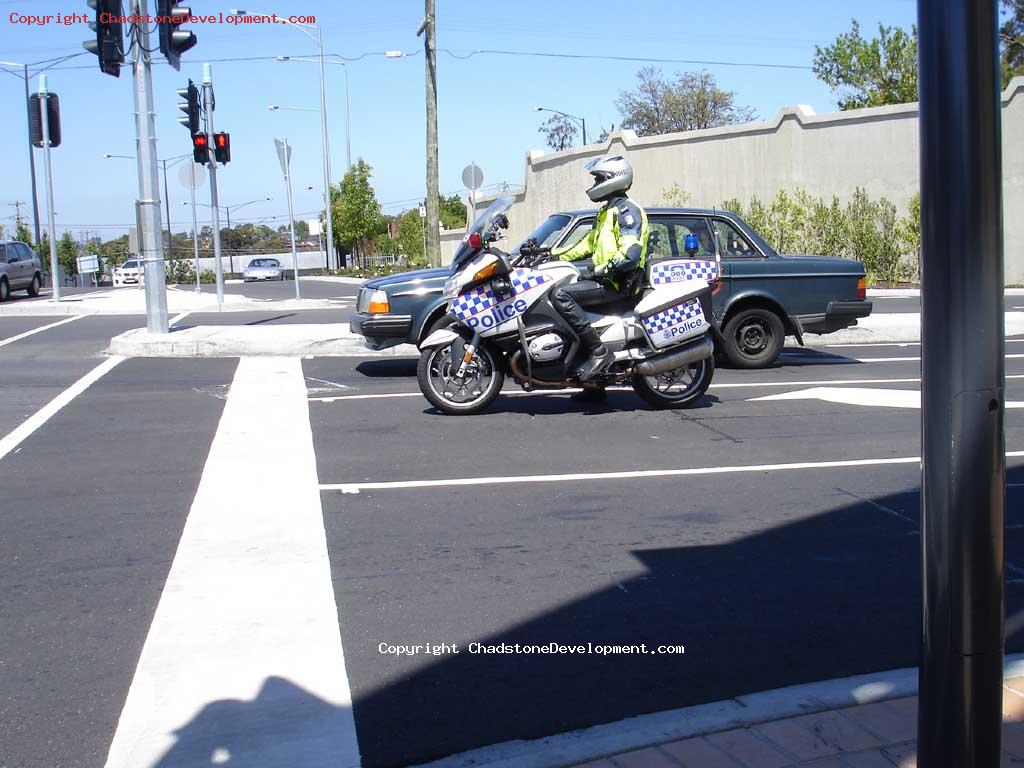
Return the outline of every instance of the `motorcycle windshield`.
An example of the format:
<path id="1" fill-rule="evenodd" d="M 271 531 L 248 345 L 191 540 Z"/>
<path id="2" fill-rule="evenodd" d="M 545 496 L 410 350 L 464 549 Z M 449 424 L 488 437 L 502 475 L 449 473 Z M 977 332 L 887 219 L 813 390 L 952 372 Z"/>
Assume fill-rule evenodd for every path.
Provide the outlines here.
<path id="1" fill-rule="evenodd" d="M 498 198 L 477 218 L 467 232 L 452 262 L 452 271 L 457 270 L 462 260 L 469 254 L 476 251 L 467 244 L 471 235 L 475 233 L 483 236 L 490 231 L 496 219 L 510 209 L 516 200 L 513 196 L 507 195 Z"/>

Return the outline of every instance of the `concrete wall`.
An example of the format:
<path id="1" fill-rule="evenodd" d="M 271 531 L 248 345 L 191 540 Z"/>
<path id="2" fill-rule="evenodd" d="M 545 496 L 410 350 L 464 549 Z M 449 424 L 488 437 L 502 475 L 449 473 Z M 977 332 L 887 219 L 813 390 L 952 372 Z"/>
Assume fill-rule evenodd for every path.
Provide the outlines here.
<path id="1" fill-rule="evenodd" d="M 858 186 L 875 198 L 883 196 L 894 202 L 902 214 L 919 185 L 919 136 L 917 104 L 906 104 L 817 115 L 808 106 L 784 107 L 771 120 L 730 127 L 641 138 L 631 131 L 614 132 L 606 143 L 549 154 L 531 152 L 526 157 L 525 186 L 510 214 L 509 242 L 517 243 L 553 211 L 594 207 L 584 193 L 590 179 L 583 167 L 591 158 L 605 154 L 626 154 L 635 167 L 636 179 L 631 195 L 644 206 L 664 205 L 663 193 L 675 183 L 690 195 L 687 205 L 712 208 L 733 197 L 747 204 L 754 195 L 769 202 L 780 189 L 805 188 L 813 197 L 837 197 L 845 204 Z M 1002 96 L 1003 130 L 1005 258 L 1007 284 L 1024 284 L 1024 78 L 1015 78 Z M 442 252 L 450 260 L 458 237 L 452 232 L 443 241 Z M 483 210 L 496 196 L 480 199 L 478 209 Z"/>

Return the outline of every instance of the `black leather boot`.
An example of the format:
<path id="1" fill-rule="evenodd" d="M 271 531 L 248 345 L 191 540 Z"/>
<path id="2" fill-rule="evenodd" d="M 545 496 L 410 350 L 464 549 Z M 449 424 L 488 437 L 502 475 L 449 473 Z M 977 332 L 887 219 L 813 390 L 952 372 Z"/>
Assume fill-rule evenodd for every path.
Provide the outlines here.
<path id="1" fill-rule="evenodd" d="M 614 355 L 604 346 L 596 332 L 593 328 L 588 328 L 586 332 L 580 335 L 580 340 L 584 350 L 588 352 L 588 357 L 580 367 L 576 376 L 582 381 L 592 380 L 606 368 L 614 359 Z"/>

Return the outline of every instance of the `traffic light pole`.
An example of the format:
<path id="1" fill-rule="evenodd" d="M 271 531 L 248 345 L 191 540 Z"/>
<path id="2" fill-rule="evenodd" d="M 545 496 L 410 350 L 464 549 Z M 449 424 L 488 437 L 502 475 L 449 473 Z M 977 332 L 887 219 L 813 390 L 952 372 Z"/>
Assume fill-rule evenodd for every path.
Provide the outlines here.
<path id="1" fill-rule="evenodd" d="M 193 229 L 192 231 L 196 281 L 196 294 L 201 292 L 200 268 L 199 255 L 198 236 L 195 193 L 195 167 L 194 163 L 190 166 L 191 174 L 189 189 L 190 188 L 191 205 Z"/>
<path id="2" fill-rule="evenodd" d="M 211 199 L 211 208 L 213 223 L 213 233 L 216 285 L 218 308 L 221 309 L 223 305 L 224 290 L 220 231 L 219 202 L 216 171 L 217 163 L 214 155 L 212 137 L 214 133 L 213 112 L 214 100 L 212 78 L 212 67 L 208 64 L 204 64 L 203 85 L 203 104 L 206 123 L 205 128 L 208 139 L 207 144 L 209 163 Z"/>
<path id="3" fill-rule="evenodd" d="M 39 100 L 44 150 L 45 174 L 48 214 L 50 263 L 53 300 L 57 302 L 61 301 L 60 273 L 57 255 L 57 245 L 51 160 L 50 132 L 47 96 L 48 90 L 46 74 L 40 74 L 39 94 L 43 97 Z"/>
<path id="4" fill-rule="evenodd" d="M 140 225 L 139 238 L 140 255 L 144 270 L 147 323 L 149 333 L 167 334 L 169 329 L 165 277 L 162 249 L 161 201 L 159 191 L 159 174 L 156 149 L 155 117 L 153 104 L 149 29 L 145 23 L 138 23 L 135 29 L 135 43 L 132 47 L 132 60 L 136 117 L 138 178 L 139 184 L 138 216 Z M 148 18 L 147 0 L 134 0 L 135 14 L 140 18 Z"/>
<path id="5" fill-rule="evenodd" d="M 922 262 L 922 631 L 917 764 L 923 768 L 986 768 L 1000 765 L 1004 616 L 1004 564 L 1003 533 L 1005 497 L 1004 381 L 1005 367 L 1000 79 L 997 40 L 998 12 L 996 0 L 918 0 Z"/>

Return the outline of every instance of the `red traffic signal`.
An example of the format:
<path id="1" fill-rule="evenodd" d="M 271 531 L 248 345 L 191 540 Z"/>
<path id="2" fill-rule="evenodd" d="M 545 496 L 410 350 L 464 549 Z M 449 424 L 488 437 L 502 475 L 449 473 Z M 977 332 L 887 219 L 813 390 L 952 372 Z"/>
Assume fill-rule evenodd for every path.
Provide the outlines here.
<path id="1" fill-rule="evenodd" d="M 226 133 L 216 133 L 214 136 L 214 148 L 215 158 L 218 163 L 223 164 L 229 163 L 231 159 L 230 142 L 230 134 Z"/>
<path id="2" fill-rule="evenodd" d="M 194 163 L 205 165 L 209 163 L 209 141 L 206 133 L 195 133 L 192 137 L 194 153 Z"/>

